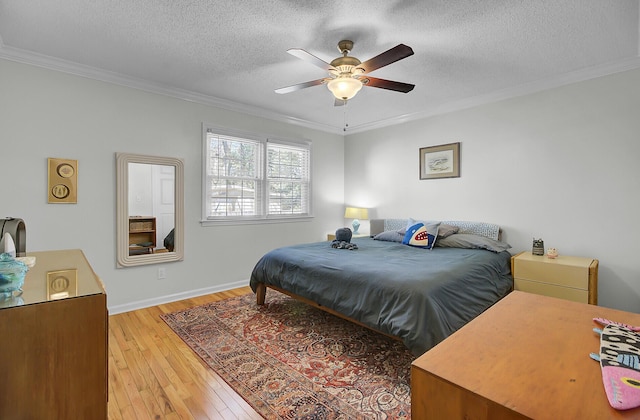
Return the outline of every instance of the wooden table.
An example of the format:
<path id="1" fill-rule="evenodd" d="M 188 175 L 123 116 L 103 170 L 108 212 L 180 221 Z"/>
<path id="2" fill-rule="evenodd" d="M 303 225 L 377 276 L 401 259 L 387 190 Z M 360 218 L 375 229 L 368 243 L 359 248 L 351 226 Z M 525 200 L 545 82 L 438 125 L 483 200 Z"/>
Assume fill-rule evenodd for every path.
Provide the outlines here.
<path id="1" fill-rule="evenodd" d="M 590 352 L 599 353 L 599 336 L 592 330 L 596 325 L 591 318 L 600 317 L 640 326 L 640 315 L 611 309 L 518 291 L 514 291 L 491 308 L 413 362 L 411 369 L 412 419 L 583 419 L 640 418 L 640 408 L 620 412 L 610 407 L 603 386 L 600 365 L 589 357 Z"/>
<path id="2" fill-rule="evenodd" d="M 80 250 L 60 250 L 26 253 L 36 258 L 35 266 L 29 269 L 25 279 L 22 295 L 0 301 L 0 419 L 107 419 L 108 404 L 108 316 L 104 286 Z"/>

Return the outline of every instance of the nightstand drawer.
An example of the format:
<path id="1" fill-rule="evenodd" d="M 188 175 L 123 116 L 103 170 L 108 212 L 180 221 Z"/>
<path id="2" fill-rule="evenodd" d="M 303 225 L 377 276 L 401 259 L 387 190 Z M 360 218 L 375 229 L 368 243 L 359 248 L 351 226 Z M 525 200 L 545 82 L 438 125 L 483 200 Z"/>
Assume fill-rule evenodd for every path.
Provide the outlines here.
<path id="1" fill-rule="evenodd" d="M 586 303 L 589 301 L 589 294 L 588 290 L 565 287 L 553 284 L 544 283 L 517 278 L 516 277 L 514 285 L 515 290 L 538 294 L 553 297 L 564 299 L 577 302 Z"/>
<path id="2" fill-rule="evenodd" d="M 515 261 L 515 271 L 519 279 L 530 280 L 538 282 L 547 283 L 568 287 L 587 290 L 589 286 L 589 267 L 592 260 L 584 258 L 566 256 L 555 259 L 550 259 L 544 256 L 533 256 L 526 258 L 517 258 Z"/>

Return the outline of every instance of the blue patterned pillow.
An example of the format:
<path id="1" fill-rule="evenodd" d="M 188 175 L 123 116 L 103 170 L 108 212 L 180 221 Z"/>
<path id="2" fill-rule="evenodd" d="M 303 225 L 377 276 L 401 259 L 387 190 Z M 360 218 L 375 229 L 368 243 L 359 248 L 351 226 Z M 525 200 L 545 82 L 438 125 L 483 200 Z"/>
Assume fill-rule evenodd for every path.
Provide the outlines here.
<path id="1" fill-rule="evenodd" d="M 458 227 L 459 229 L 458 233 L 463 234 L 473 234 L 478 235 L 495 240 L 499 240 L 500 231 L 500 227 L 495 224 L 483 222 L 455 221 L 441 221 L 441 223 L 450 225 Z"/>
<path id="2" fill-rule="evenodd" d="M 421 222 L 419 222 L 407 227 L 404 238 L 402 242 L 403 244 L 428 249 L 433 249 L 438 232 L 439 222 L 426 224 Z"/>
<path id="3" fill-rule="evenodd" d="M 407 219 L 384 219 L 384 231 L 397 230 L 406 229 L 407 225 Z"/>

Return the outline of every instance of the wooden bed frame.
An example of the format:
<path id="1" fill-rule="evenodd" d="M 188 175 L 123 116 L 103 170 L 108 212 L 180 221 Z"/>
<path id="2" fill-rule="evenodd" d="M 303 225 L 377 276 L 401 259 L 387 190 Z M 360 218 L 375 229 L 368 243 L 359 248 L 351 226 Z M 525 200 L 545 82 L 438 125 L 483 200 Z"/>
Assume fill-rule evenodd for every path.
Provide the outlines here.
<path id="1" fill-rule="evenodd" d="M 258 283 L 256 289 L 256 299 L 258 305 L 264 305 L 265 301 L 267 288 L 274 290 L 289 296 L 297 300 L 348 321 L 389 337 L 395 340 L 402 341 L 400 337 L 389 334 L 373 328 L 343 314 L 320 304 L 316 302 L 300 296 L 276 286 L 268 285 L 262 283 Z"/>

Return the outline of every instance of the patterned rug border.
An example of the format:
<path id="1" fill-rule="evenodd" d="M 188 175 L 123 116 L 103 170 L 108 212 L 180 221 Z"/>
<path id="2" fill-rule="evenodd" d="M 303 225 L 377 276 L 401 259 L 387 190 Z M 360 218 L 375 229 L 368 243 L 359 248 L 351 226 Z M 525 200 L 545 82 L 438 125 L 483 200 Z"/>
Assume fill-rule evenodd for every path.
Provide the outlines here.
<path id="1" fill-rule="evenodd" d="M 199 357 L 261 415 L 268 419 L 322 418 L 327 419 L 410 418 L 409 370 L 413 356 L 401 343 L 276 292 L 271 292 L 264 307 L 256 305 L 255 296 L 251 293 L 160 315 L 163 320 L 185 343 Z M 369 352 L 366 346 L 372 346 L 377 352 Z M 344 331 L 346 335 L 334 335 Z"/>

